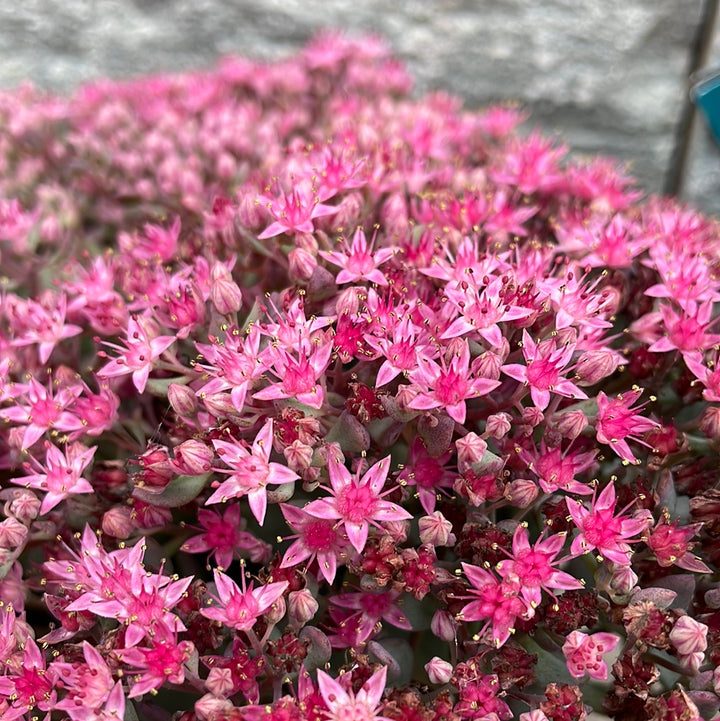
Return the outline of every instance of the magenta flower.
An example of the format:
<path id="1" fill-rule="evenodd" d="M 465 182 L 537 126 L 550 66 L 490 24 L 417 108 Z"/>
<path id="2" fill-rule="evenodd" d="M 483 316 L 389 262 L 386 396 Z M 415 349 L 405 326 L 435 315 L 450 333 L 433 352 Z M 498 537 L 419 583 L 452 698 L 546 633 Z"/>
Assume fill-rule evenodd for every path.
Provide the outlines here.
<path id="1" fill-rule="evenodd" d="M 490 571 L 462 562 L 462 568 L 471 584 L 470 597 L 476 599 L 465 605 L 457 616 L 458 621 L 486 621 L 478 636 L 482 640 L 486 634 L 491 638 L 487 642 L 498 648 L 504 644 L 515 630 L 514 625 L 518 617 L 529 620 L 534 614 L 534 610 L 520 595 L 521 589 L 518 581 L 512 578 L 499 580 Z"/>
<path id="2" fill-rule="evenodd" d="M 119 357 L 111 361 L 98 371 L 97 375 L 101 377 L 115 377 L 130 373 L 134 384 L 138 392 L 142 394 L 145 389 L 150 372 L 154 365 L 154 361 L 176 340 L 175 336 L 155 336 L 151 324 L 145 319 L 134 316 L 129 319 L 126 333 L 125 348 L 114 343 L 104 342 L 108 346 L 121 353 Z M 98 355 L 105 356 L 104 352 Z"/>
<path id="3" fill-rule="evenodd" d="M 619 637 L 609 633 L 602 632 L 589 635 L 577 630 L 569 634 L 562 648 L 563 653 L 566 658 L 567 667 L 572 676 L 579 679 L 588 674 L 592 679 L 606 680 L 608 676 L 608 668 L 603 655 L 612 651 L 620 641 Z"/>
<path id="4" fill-rule="evenodd" d="M 134 680 L 133 685 L 128 697 L 135 698 L 158 689 L 165 683 L 182 684 L 185 679 L 185 664 L 190 658 L 195 648 L 192 642 L 188 641 L 177 642 L 176 638 L 163 638 L 154 640 L 152 647 L 138 647 L 119 649 L 117 652 L 123 662 L 131 667 L 130 674 Z"/>
<path id="5" fill-rule="evenodd" d="M 344 618 L 343 623 L 356 628 L 357 637 L 356 643 L 361 644 L 370 638 L 373 633 L 377 631 L 379 622 L 384 621 L 396 627 L 408 631 L 412 631 L 412 625 L 398 604 L 401 593 L 394 590 L 379 593 L 371 592 L 343 593 L 331 596 L 331 603 L 341 608 L 355 611 L 348 617 Z"/>
<path id="6" fill-rule="evenodd" d="M 611 481 L 597 497 L 593 499 L 590 510 L 576 500 L 566 497 L 565 501 L 570 515 L 580 533 L 572 542 L 571 553 L 576 556 L 589 552 L 594 549 L 605 559 L 622 566 L 630 565 L 631 550 L 628 541 L 646 530 L 648 523 L 647 518 L 635 519 L 624 515 L 624 510 L 615 516 L 616 497 L 614 485 Z"/>
<path id="7" fill-rule="evenodd" d="M 269 559 L 271 552 L 270 546 L 244 529 L 246 522 L 242 517 L 239 504 L 231 504 L 221 513 L 213 509 L 198 509 L 197 519 L 202 528 L 202 532 L 182 543 L 181 550 L 188 553 L 198 553 L 209 552 L 214 556 L 217 566 L 222 570 L 228 568 L 237 554 L 245 553 L 252 562 L 263 562 Z M 194 528 L 188 524 L 187 528 Z"/>
<path id="8" fill-rule="evenodd" d="M 307 513 L 318 518 L 337 520 L 343 527 L 352 546 L 360 553 L 365 546 L 371 524 L 379 528 L 382 521 L 398 521 L 411 519 L 412 515 L 394 503 L 382 500 L 382 496 L 392 493 L 394 487 L 382 492 L 390 466 L 390 457 L 388 456 L 375 464 L 359 479 L 359 473 L 353 478 L 342 462 L 332 459 L 329 464 L 329 470 L 332 496 L 312 501 L 304 509 Z"/>
<path id="9" fill-rule="evenodd" d="M 241 589 L 229 576 L 218 570 L 214 570 L 215 583 L 218 595 L 214 599 L 219 605 L 201 609 L 201 614 L 210 619 L 241 631 L 247 631 L 251 629 L 259 617 L 267 611 L 281 597 L 288 586 L 288 581 L 266 583 L 258 588 L 253 588 L 252 582 L 247 588 L 243 568 Z"/>
<path id="10" fill-rule="evenodd" d="M 470 367 L 470 351 L 467 341 L 462 341 L 460 348 L 452 357 L 448 364 L 443 357 L 439 364 L 424 356 L 418 357 L 418 368 L 409 372 L 409 377 L 418 388 L 418 393 L 408 404 L 411 409 L 424 410 L 443 408 L 452 419 L 461 424 L 465 422 L 467 410 L 466 404 L 467 400 L 485 395 L 499 386 L 499 381 L 481 377 L 474 377 Z"/>
<path id="11" fill-rule="evenodd" d="M 26 717 L 27 712 L 36 708 L 41 711 L 48 712 L 55 707 L 57 693 L 56 688 L 57 676 L 52 667 L 46 667 L 45 655 L 38 647 L 33 638 L 29 637 L 25 640 L 22 655 L 22 661 L 19 665 L 0 677 L 0 699 L 4 698 L 11 704 L 5 709 L 0 705 L 3 721 L 11 721 Z"/>
<path id="12" fill-rule="evenodd" d="M 365 280 L 381 286 L 387 286 L 388 282 L 385 276 L 377 267 L 395 255 L 396 249 L 387 247 L 379 249 L 373 253 L 368 247 L 367 239 L 362 229 L 358 228 L 354 235 L 350 248 L 344 240 L 345 252 L 339 251 L 320 251 L 320 255 L 332 264 L 342 268 L 336 278 L 336 283 L 341 284 Z"/>
<path id="13" fill-rule="evenodd" d="M 631 450 L 626 439 L 635 440 L 641 442 L 635 435 L 658 427 L 657 423 L 643 416 L 638 412 L 643 406 L 636 408 L 630 407 L 635 403 L 642 393 L 642 389 L 638 388 L 610 399 L 603 391 L 598 392 L 597 403 L 599 411 L 596 422 L 596 434 L 598 441 L 609 445 L 618 456 L 629 463 L 640 463 Z"/>
<path id="14" fill-rule="evenodd" d="M 531 546 L 527 529 L 520 524 L 514 532 L 510 559 L 497 564 L 496 569 L 501 577 L 518 581 L 520 585 L 520 594 L 534 610 L 541 602 L 541 589 L 553 595 L 552 590 L 582 589 L 583 585 L 572 575 L 554 568 L 565 559 L 556 558 L 562 549 L 565 542 L 564 535 L 556 534 L 540 539 Z"/>
<path id="15" fill-rule="evenodd" d="M 46 492 L 40 510 L 40 514 L 45 514 L 70 495 L 74 494 L 93 493 L 93 486 L 81 475 L 90 463 L 97 449 L 95 446 L 88 448 L 78 443 L 73 443 L 66 446 L 63 452 L 54 445 L 47 441 L 46 446 L 45 465 L 40 463 L 31 455 L 31 462 L 40 473 L 35 473 L 21 478 L 11 479 L 16 483 Z"/>
<path id="16" fill-rule="evenodd" d="M 231 474 L 229 478 L 223 482 L 219 486 L 206 502 L 206 505 L 227 501 L 228 499 L 247 496 L 250 507 L 259 524 L 263 524 L 267 506 L 267 485 L 281 485 L 296 480 L 298 475 L 283 465 L 269 460 L 272 449 L 273 421 L 270 417 L 258 433 L 249 453 L 237 440 L 232 442 L 217 440 L 212 441 L 216 450 L 229 469 L 214 469 L 219 472 Z"/>
<path id="17" fill-rule="evenodd" d="M 327 709 L 326 714 L 327 721 L 391 721 L 386 717 L 379 715 L 378 707 L 386 685 L 387 668 L 383 666 L 374 673 L 363 685 L 360 691 L 356 694 L 343 688 L 337 681 L 320 669 L 317 673 L 318 686 L 323 700 Z"/>
<path id="18" fill-rule="evenodd" d="M 538 409 L 545 410 L 549 403 L 551 393 L 571 398 L 586 399 L 587 395 L 574 383 L 560 375 L 568 364 L 575 350 L 575 344 L 569 344 L 557 349 L 555 340 L 551 339 L 535 343 L 525 328 L 523 332 L 522 349 L 526 364 L 505 364 L 501 369 L 505 374 L 529 386 L 533 402 Z"/>

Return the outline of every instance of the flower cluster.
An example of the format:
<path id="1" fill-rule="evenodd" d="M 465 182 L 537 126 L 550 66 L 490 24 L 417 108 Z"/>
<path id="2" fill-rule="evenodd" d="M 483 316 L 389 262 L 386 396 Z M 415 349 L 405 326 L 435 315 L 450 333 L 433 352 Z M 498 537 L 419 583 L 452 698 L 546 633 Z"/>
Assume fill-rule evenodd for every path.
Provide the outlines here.
<path id="1" fill-rule="evenodd" d="M 710 719 L 720 710 L 720 367 L 720 226 L 689 208 L 640 193 L 613 161 L 572 159 L 556 140 L 518 130 L 525 115 L 511 106 L 471 112 L 442 92 L 414 99 L 406 72 L 378 39 L 323 34 L 292 58 L 270 64 L 226 57 L 214 70 L 86 85 L 65 99 L 26 87 L 0 94 L 0 713 L 3 719 L 210 721 L 582 721 L 592 708 L 622 720 Z"/>

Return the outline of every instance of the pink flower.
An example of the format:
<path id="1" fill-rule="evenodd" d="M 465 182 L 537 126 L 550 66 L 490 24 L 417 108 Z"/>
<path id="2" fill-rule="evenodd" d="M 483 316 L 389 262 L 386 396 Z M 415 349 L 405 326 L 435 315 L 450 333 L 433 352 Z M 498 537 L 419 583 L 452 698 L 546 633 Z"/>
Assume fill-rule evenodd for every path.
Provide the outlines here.
<path id="1" fill-rule="evenodd" d="M 637 412 L 641 408 L 630 408 L 642 394 L 642 389 L 638 388 L 617 396 L 611 399 L 600 390 L 597 397 L 597 403 L 599 411 L 596 422 L 596 434 L 598 441 L 609 445 L 622 459 L 631 463 L 639 463 L 631 451 L 626 439 L 637 440 L 636 434 L 657 428 L 658 424 Z"/>
<path id="2" fill-rule="evenodd" d="M 566 590 L 583 588 L 583 586 L 573 575 L 553 568 L 564 560 L 555 558 L 564 546 L 565 537 L 558 534 L 539 539 L 534 545 L 530 545 L 527 529 L 520 524 L 514 532 L 510 559 L 497 564 L 496 569 L 503 578 L 515 579 L 520 583 L 520 595 L 535 609 L 541 602 L 541 590 L 545 590 L 552 595 L 552 589 Z"/>
<path id="3" fill-rule="evenodd" d="M 101 377 L 114 377 L 131 373 L 133 382 L 138 392 L 142 393 L 145 389 L 150 372 L 154 365 L 154 361 L 176 340 L 175 336 L 156 336 L 151 324 L 145 319 L 134 316 L 128 320 L 125 344 L 124 348 L 116 344 L 107 342 L 104 344 L 121 353 L 120 357 L 112 360 L 96 373 Z M 104 352 L 98 355 L 105 356 Z"/>
<path id="4" fill-rule="evenodd" d="M 306 560 L 308 565 L 316 558 L 321 573 L 328 583 L 333 583 L 337 569 L 338 560 L 343 560 L 347 555 L 347 539 L 338 531 L 336 521 L 332 519 L 318 518 L 312 515 L 305 510 L 289 504 L 281 504 L 281 510 L 288 524 L 298 533 L 294 536 L 289 537 L 295 539 L 285 553 L 281 563 L 281 568 L 292 567 Z"/>
<path id="5" fill-rule="evenodd" d="M 395 254 L 396 248 L 381 248 L 372 254 L 368 247 L 367 239 L 362 229 L 358 228 L 355 233 L 349 250 L 344 240 L 346 252 L 336 251 L 320 251 L 320 255 L 332 264 L 342 268 L 336 279 L 337 284 L 341 284 L 364 280 L 383 286 L 387 286 L 388 282 L 384 274 L 377 267 L 385 262 Z"/>
<path id="6" fill-rule="evenodd" d="M 335 214 L 338 208 L 320 203 L 318 197 L 313 195 L 313 189 L 307 184 L 296 186 L 289 194 L 281 190 L 276 197 L 261 196 L 259 200 L 267 209 L 269 214 L 274 220 L 258 237 L 259 241 L 285 233 L 313 233 L 315 229 L 312 220 L 315 218 Z"/>
<path id="7" fill-rule="evenodd" d="M 222 514 L 214 509 L 198 509 L 197 518 L 203 529 L 201 533 L 188 539 L 182 546 L 181 550 L 190 553 L 199 553 L 208 551 L 213 555 L 220 570 L 227 569 L 236 555 L 245 552 L 252 562 L 263 562 L 269 559 L 271 552 L 269 545 L 243 529 L 246 521 L 242 518 L 239 504 L 230 504 Z"/>
<path id="8" fill-rule="evenodd" d="M 568 365 L 575 349 L 574 342 L 557 349 L 555 339 L 545 340 L 538 344 L 533 341 L 529 333 L 523 329 L 522 351 L 527 365 L 517 364 L 508 364 L 501 367 L 502 372 L 529 386 L 533 402 L 538 409 L 545 410 L 549 404 L 551 392 L 565 397 L 586 399 L 587 395 L 576 385 L 559 374 Z"/>
<path id="9" fill-rule="evenodd" d="M 609 633 L 602 632 L 589 635 L 575 629 L 567 638 L 562 648 L 563 653 L 566 658 L 567 667 L 572 676 L 579 679 L 588 674 L 591 678 L 599 680 L 606 680 L 608 676 L 608 668 L 603 655 L 613 650 L 620 641 L 619 637 Z"/>
<path id="10" fill-rule="evenodd" d="M 185 664 L 190 658 L 195 648 L 192 642 L 188 641 L 177 642 L 175 638 L 163 638 L 154 640 L 152 647 L 137 647 L 121 649 L 116 651 L 124 663 L 132 666 L 130 674 L 134 679 L 133 685 L 128 697 L 135 698 L 158 689 L 166 683 L 181 684 L 185 681 Z"/>
<path id="11" fill-rule="evenodd" d="M 312 501 L 304 509 L 309 515 L 330 520 L 337 519 L 343 526 L 350 542 L 360 554 L 366 544 L 370 524 L 380 527 L 379 522 L 411 519 L 412 515 L 392 502 L 382 500 L 382 496 L 392 492 L 394 488 L 381 493 L 386 480 L 390 464 L 389 456 L 374 464 L 360 479 L 358 474 L 353 478 L 341 461 L 330 459 L 329 470 L 332 496 Z"/>
<path id="12" fill-rule="evenodd" d="M 78 443 L 67 444 L 63 452 L 54 445 L 47 442 L 44 466 L 31 456 L 31 461 L 40 472 L 12 480 L 17 483 L 46 492 L 40 510 L 40 514 L 45 514 L 71 494 L 92 493 L 94 489 L 90 483 L 82 477 L 82 473 L 90 463 L 97 449 L 95 446 L 88 448 Z"/>
<path id="13" fill-rule="evenodd" d="M 501 580 L 485 569 L 462 562 L 462 567 L 472 586 L 470 590 L 471 598 L 477 598 L 464 606 L 457 616 L 458 621 L 487 621 L 478 635 L 481 640 L 488 632 L 492 640 L 488 641 L 497 648 L 503 645 L 514 631 L 514 625 L 518 616 L 527 619 L 534 615 L 534 609 L 520 596 L 521 586 L 515 579 L 505 579 Z"/>
<path id="14" fill-rule="evenodd" d="M 288 587 L 288 581 L 267 583 L 258 588 L 253 588 L 252 582 L 247 588 L 243 566 L 241 575 L 242 583 L 242 589 L 227 575 L 215 569 L 214 575 L 218 596 L 214 598 L 219 605 L 201 609 L 201 614 L 210 619 L 241 631 L 247 631 L 251 629 L 259 617 L 272 607 Z"/>
<path id="15" fill-rule="evenodd" d="M 49 711 L 55 707 L 57 675 L 51 666 L 46 668 L 45 654 L 40 650 L 34 640 L 29 637 L 25 640 L 21 664 L 4 675 L 0 677 L 0 697 L 5 697 L 10 703 L 10 707 L 3 711 L 1 707 L 3 721 L 13 721 L 22 717 L 26 717 L 27 712 L 36 708 L 41 711 Z"/>
<path id="16" fill-rule="evenodd" d="M 610 482 L 597 497 L 593 499 L 590 511 L 575 499 L 565 498 L 569 513 L 580 533 L 572 542 L 571 553 L 575 556 L 590 552 L 594 548 L 603 558 L 623 566 L 630 565 L 631 549 L 627 541 L 645 531 L 648 524 L 647 519 L 634 519 L 623 515 L 625 510 L 620 511 L 619 515 L 615 515 L 616 498 L 614 484 Z"/>
<path id="17" fill-rule="evenodd" d="M 291 482 L 297 479 L 298 475 L 281 464 L 268 461 L 272 450 L 273 420 L 269 418 L 257 435 L 249 453 L 237 440 L 233 442 L 214 440 L 213 444 L 224 462 L 230 469 L 214 469 L 220 472 L 230 474 L 230 478 L 222 482 L 206 502 L 206 505 L 227 501 L 228 499 L 246 496 L 253 514 L 261 525 L 264 521 L 267 505 L 267 485 L 279 485 Z"/>
<path id="18" fill-rule="evenodd" d="M 387 669 L 384 665 L 368 679 L 357 694 L 345 690 L 338 682 L 320 669 L 317 673 L 318 686 L 323 700 L 327 708 L 326 715 L 327 721 L 391 721 L 386 717 L 379 715 L 378 706 L 385 690 Z"/>
<path id="19" fill-rule="evenodd" d="M 440 364 L 424 356 L 418 357 L 418 368 L 409 372 L 409 378 L 417 385 L 419 393 L 408 403 L 411 409 L 424 410 L 443 408 L 452 419 L 461 424 L 465 422 L 467 410 L 466 401 L 489 393 L 500 385 L 499 381 L 480 377 L 474 377 L 470 367 L 470 352 L 467 340 L 460 343 L 459 350 L 453 354 L 448 364 L 443 357 Z"/>

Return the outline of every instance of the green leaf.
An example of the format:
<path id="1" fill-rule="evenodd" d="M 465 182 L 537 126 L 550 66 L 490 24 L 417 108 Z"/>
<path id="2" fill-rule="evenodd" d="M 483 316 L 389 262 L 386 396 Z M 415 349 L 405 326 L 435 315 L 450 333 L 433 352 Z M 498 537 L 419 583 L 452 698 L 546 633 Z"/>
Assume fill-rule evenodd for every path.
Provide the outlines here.
<path id="1" fill-rule="evenodd" d="M 146 488 L 138 487 L 133 491 L 133 496 L 144 502 L 157 506 L 167 508 L 176 508 L 184 505 L 195 499 L 205 487 L 211 473 L 194 476 L 184 475 L 176 477 L 159 493 L 151 491 Z"/>

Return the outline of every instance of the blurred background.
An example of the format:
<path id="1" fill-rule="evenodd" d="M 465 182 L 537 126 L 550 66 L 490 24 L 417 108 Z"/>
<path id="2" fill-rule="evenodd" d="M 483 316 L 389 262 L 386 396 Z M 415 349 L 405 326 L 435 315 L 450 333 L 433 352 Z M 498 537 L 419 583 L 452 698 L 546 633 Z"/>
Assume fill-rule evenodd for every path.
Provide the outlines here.
<path id="1" fill-rule="evenodd" d="M 375 32 L 384 36 L 398 57 L 407 63 L 416 81 L 416 93 L 440 89 L 462 96 L 468 109 L 499 101 L 517 101 L 531 113 L 528 124 L 559 135 L 577 155 L 606 154 L 625 162 L 647 192 L 673 192 L 709 213 L 720 214 L 720 147 L 689 101 L 690 73 L 720 64 L 720 40 L 714 24 L 718 0 L 486 0 L 399 0 L 393 7 L 385 0 L 11 0 L 0 3 L 0 88 L 10 88 L 28 80 L 41 87 L 65 92 L 88 80 L 103 76 L 121 78 L 152 72 L 168 72 L 211 66 L 218 57 L 229 53 L 269 58 L 290 54 L 322 28 L 342 29 L 350 33 Z"/>

